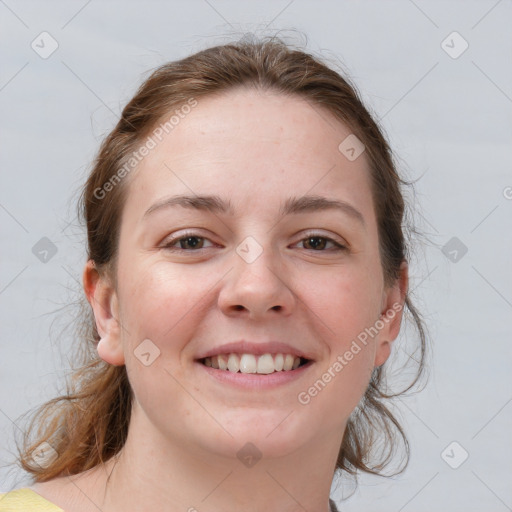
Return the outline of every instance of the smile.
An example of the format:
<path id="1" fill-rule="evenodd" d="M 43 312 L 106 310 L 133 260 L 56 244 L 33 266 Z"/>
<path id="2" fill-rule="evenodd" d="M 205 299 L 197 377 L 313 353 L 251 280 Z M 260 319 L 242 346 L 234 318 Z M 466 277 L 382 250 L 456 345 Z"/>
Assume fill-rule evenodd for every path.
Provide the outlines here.
<path id="1" fill-rule="evenodd" d="M 307 359 L 289 354 L 284 354 L 280 353 L 274 354 L 269 353 L 258 355 L 247 353 L 241 354 L 232 353 L 228 354 L 221 354 L 204 358 L 198 361 L 206 366 L 215 369 L 236 373 L 238 372 L 248 374 L 261 374 L 266 375 L 277 372 L 287 372 L 292 371 L 308 363 Z"/>

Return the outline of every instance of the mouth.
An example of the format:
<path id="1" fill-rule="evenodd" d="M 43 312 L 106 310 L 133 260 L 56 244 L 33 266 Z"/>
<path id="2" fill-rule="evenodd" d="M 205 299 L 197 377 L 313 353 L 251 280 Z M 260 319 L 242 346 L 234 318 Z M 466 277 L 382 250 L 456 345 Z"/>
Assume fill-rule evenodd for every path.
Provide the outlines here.
<path id="1" fill-rule="evenodd" d="M 291 354 L 281 353 L 267 353 L 259 355 L 248 353 L 228 353 L 210 356 L 199 359 L 198 362 L 213 369 L 226 372 L 237 373 L 267 375 L 280 372 L 286 373 L 295 371 L 311 362 L 311 360 Z"/>

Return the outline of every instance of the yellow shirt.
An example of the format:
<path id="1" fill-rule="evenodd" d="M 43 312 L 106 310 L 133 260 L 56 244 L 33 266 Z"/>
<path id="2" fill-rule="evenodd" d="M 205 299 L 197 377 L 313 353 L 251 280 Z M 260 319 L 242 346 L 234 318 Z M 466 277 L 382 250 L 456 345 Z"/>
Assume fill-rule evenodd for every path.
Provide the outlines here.
<path id="1" fill-rule="evenodd" d="M 44 498 L 37 493 L 28 488 L 22 488 L 5 493 L 0 493 L 0 512 L 65 512 L 64 510 Z M 337 512 L 336 506 L 333 500 L 329 500 L 332 512 Z"/>
<path id="2" fill-rule="evenodd" d="M 34 491 L 28 488 L 21 488 L 5 493 L 0 493 L 0 512 L 64 512 L 62 509 L 44 498 Z"/>

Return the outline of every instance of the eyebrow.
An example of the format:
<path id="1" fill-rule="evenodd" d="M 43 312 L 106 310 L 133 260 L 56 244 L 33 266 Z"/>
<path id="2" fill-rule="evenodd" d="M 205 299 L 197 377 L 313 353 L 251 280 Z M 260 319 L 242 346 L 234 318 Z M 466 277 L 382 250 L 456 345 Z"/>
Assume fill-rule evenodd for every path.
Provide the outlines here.
<path id="1" fill-rule="evenodd" d="M 287 199 L 280 209 L 279 214 L 281 217 L 292 214 L 299 214 L 322 211 L 337 210 L 342 212 L 364 225 L 366 224 L 362 213 L 349 203 L 341 200 L 331 199 L 321 196 L 311 195 Z M 165 198 L 155 203 L 144 213 L 143 218 L 158 210 L 178 206 L 190 209 L 204 211 L 208 211 L 215 214 L 222 214 L 234 216 L 234 209 L 231 201 L 223 199 L 216 195 L 208 195 L 204 196 L 192 195 L 179 195 Z"/>

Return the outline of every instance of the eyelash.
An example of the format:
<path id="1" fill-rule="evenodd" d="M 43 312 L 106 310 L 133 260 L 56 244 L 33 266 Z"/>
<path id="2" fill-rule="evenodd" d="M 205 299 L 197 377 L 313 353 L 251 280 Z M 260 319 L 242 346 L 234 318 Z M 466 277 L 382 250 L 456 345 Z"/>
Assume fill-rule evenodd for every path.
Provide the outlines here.
<path id="1" fill-rule="evenodd" d="M 186 232 L 179 237 L 174 238 L 165 243 L 162 247 L 172 252 L 198 252 L 202 249 L 206 249 L 208 248 L 203 248 L 195 250 L 193 249 L 186 249 L 171 247 L 179 242 L 188 238 L 195 238 L 209 240 L 208 238 L 199 235 L 193 232 Z M 305 249 L 314 252 L 329 252 L 348 251 L 347 247 L 331 238 L 314 233 L 309 233 L 298 242 L 301 242 L 310 239 L 319 239 L 324 240 L 333 244 L 336 248 L 329 250 L 323 250 Z"/>

